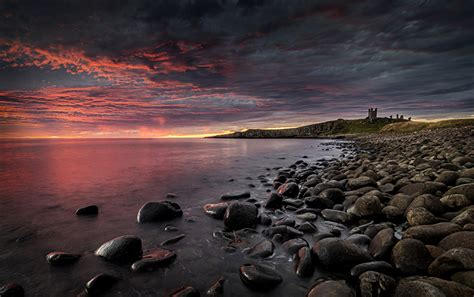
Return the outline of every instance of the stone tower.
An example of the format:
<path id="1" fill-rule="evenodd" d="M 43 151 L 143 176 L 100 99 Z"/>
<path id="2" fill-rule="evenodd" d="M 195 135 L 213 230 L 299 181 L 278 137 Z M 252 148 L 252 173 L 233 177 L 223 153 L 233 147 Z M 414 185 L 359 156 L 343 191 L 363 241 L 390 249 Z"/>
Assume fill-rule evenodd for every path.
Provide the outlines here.
<path id="1" fill-rule="evenodd" d="M 369 108 L 368 111 L 368 119 L 370 123 L 371 123 L 377 119 L 377 108 L 373 109 L 375 108 Z"/>

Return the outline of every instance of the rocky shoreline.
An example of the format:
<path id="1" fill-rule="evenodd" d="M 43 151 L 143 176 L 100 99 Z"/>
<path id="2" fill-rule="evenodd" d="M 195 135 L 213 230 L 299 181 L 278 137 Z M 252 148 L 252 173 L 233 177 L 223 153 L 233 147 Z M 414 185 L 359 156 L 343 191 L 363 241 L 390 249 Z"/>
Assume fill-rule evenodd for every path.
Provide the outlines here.
<path id="1" fill-rule="evenodd" d="M 252 197 L 250 192 L 223 195 L 216 203 L 203 205 L 203 212 L 215 219 L 216 231 L 211 235 L 227 253 L 241 253 L 242 265 L 235 272 L 245 286 L 258 293 L 271 295 L 284 282 L 288 281 L 280 271 L 271 265 L 271 258 L 290 257 L 296 277 L 311 280 L 305 296 L 474 296 L 474 130 L 470 127 L 421 131 L 417 133 L 397 135 L 377 134 L 358 137 L 349 142 L 326 143 L 344 149 L 341 158 L 309 163 L 302 159 L 287 167 L 270 169 L 258 177 L 263 185 L 269 186 L 268 197 Z M 133 273 L 141 273 L 168 266 L 180 257 L 173 250 L 163 247 L 183 239 L 186 235 L 180 234 L 162 243 L 160 248 L 143 251 L 141 238 L 127 235 L 112 239 L 96 249 L 95 255 L 103 260 L 127 267 Z M 166 200 L 146 203 L 137 213 L 137 223 L 144 224 L 182 219 L 184 213 L 176 202 Z M 217 275 L 216 280 L 205 293 L 190 286 L 176 289 L 170 296 L 230 296 L 232 292 L 226 291 L 226 277 Z M 105 293 L 120 280 L 120 276 L 104 273 L 97 275 L 84 285 L 83 296 L 97 296 Z M 46 255 L 46 261 L 53 266 L 74 265 L 83 255 L 59 251 L 54 251 Z M 23 288 L 17 284 L 11 283 L 0 287 L 0 296 L 26 296 Z M 93 204 L 77 210 L 77 216 L 97 216 L 100 209 Z M 170 223 L 165 229 L 174 227 Z"/>

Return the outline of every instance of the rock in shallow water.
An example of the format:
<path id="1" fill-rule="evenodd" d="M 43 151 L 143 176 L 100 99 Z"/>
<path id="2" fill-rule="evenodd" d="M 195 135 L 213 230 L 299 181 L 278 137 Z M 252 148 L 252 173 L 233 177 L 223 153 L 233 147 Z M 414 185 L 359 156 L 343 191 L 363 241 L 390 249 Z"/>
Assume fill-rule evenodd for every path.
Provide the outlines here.
<path id="1" fill-rule="evenodd" d="M 79 216 L 90 216 L 97 215 L 98 213 L 98 206 L 96 205 L 92 205 L 84 207 L 83 207 L 76 210 L 75 214 Z"/>
<path id="2" fill-rule="evenodd" d="M 176 259 L 176 253 L 173 251 L 165 249 L 155 249 L 142 257 L 142 259 L 137 261 L 132 264 L 131 269 L 137 272 L 150 271 L 168 265 Z"/>
<path id="3" fill-rule="evenodd" d="M 24 297 L 25 295 L 24 290 L 20 285 L 13 283 L 9 283 L 11 284 L 7 284 L 0 286 L 0 297 Z"/>
<path id="4" fill-rule="evenodd" d="M 273 269 L 269 267 L 261 265 L 253 264 L 245 264 L 240 267 L 239 271 L 240 277 L 243 283 L 250 288 L 255 290 L 262 291 L 266 291 L 270 290 L 274 288 L 283 281 L 282 277 Z"/>
<path id="5" fill-rule="evenodd" d="M 225 277 L 220 277 L 218 280 L 213 283 L 207 291 L 206 294 L 209 297 L 218 297 L 223 296 L 224 290 Z"/>
<path id="6" fill-rule="evenodd" d="M 351 242 L 335 238 L 326 238 L 316 242 L 313 246 L 313 251 L 317 256 L 322 265 L 330 269 L 334 269 L 339 270 L 345 267 L 352 267 L 360 263 L 372 261 L 372 258 L 369 253 Z"/>
<path id="7" fill-rule="evenodd" d="M 46 255 L 46 259 L 50 264 L 59 266 L 70 265 L 78 261 L 81 256 L 81 255 L 62 252 L 54 251 L 56 252 L 51 252 Z"/>
<path id="8" fill-rule="evenodd" d="M 221 196 L 221 200 L 227 201 L 228 200 L 236 200 L 241 199 L 250 198 L 251 196 L 250 192 L 243 192 L 241 193 L 237 193 L 225 194 Z"/>
<path id="9" fill-rule="evenodd" d="M 318 282 L 310 289 L 306 295 L 306 297 L 355 297 L 355 294 L 346 283 L 345 281 L 341 280 L 327 280 Z"/>
<path id="10" fill-rule="evenodd" d="M 188 287 L 184 287 L 177 290 L 173 292 L 170 296 L 171 297 L 200 297 L 200 294 L 198 290 L 193 287 L 189 286 Z"/>
<path id="11" fill-rule="evenodd" d="M 306 277 L 311 276 L 314 270 L 314 268 L 311 254 L 311 250 L 307 247 L 301 247 L 295 257 L 295 271 L 298 276 L 302 277 Z"/>
<path id="12" fill-rule="evenodd" d="M 137 220 L 139 223 L 156 222 L 165 221 L 180 217 L 184 214 L 183 213 L 180 207 L 177 203 L 169 201 L 159 201 L 157 202 L 149 202 L 143 205 L 140 209 L 137 216 Z"/>
<path id="13" fill-rule="evenodd" d="M 97 275 L 90 280 L 86 283 L 85 290 L 88 296 L 98 296 L 102 294 L 112 287 L 115 283 L 119 281 L 119 278 L 115 276 L 109 274 L 103 273 Z"/>
<path id="14" fill-rule="evenodd" d="M 168 239 L 164 241 L 160 244 L 162 246 L 172 244 L 177 242 L 184 238 L 187 235 L 183 234 L 179 234 L 181 235 L 178 235 L 174 237 Z"/>
<path id="15" fill-rule="evenodd" d="M 211 204 L 207 204 L 203 206 L 203 209 L 205 213 L 213 218 L 221 220 L 224 218 L 224 215 L 228 205 L 226 202 L 222 202 L 222 203 Z"/>
<path id="16" fill-rule="evenodd" d="M 237 230 L 245 228 L 252 228 L 256 225 L 258 211 L 257 207 L 253 204 L 245 202 L 233 202 L 228 206 L 224 216 L 224 224 L 228 229 L 233 230 Z"/>
<path id="17" fill-rule="evenodd" d="M 266 239 L 264 239 L 264 240 L 258 243 L 246 251 L 246 253 L 249 257 L 254 258 L 265 258 L 270 256 L 273 254 L 274 246 L 272 242 Z"/>
<path id="18" fill-rule="evenodd" d="M 297 197 L 299 192 L 299 188 L 297 184 L 293 182 L 288 182 L 283 184 L 277 189 L 277 193 L 285 197 L 288 197 L 293 198 Z"/>
<path id="19" fill-rule="evenodd" d="M 95 255 L 102 257 L 110 261 L 123 263 L 130 262 L 134 261 L 142 257 L 142 246 L 141 239 L 135 236 L 129 235 L 119 237 L 115 238 L 103 244 L 95 251 Z"/>

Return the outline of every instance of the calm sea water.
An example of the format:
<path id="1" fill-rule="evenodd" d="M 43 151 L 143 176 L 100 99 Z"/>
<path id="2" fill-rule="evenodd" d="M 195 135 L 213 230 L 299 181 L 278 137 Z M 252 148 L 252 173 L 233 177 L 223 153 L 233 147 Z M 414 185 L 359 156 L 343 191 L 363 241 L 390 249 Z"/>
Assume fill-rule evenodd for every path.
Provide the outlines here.
<path id="1" fill-rule="evenodd" d="M 305 156 L 309 162 L 322 158 L 338 157 L 342 151 L 335 148 L 328 150 L 322 144 L 326 140 L 296 139 L 255 140 L 221 139 L 183 139 L 103 140 L 1 140 L 0 148 L 0 283 L 17 282 L 25 288 L 28 296 L 76 296 L 91 277 L 102 272 L 112 272 L 124 278 L 105 296 L 167 296 L 173 289 L 187 285 L 195 286 L 204 296 L 206 288 L 221 275 L 226 277 L 225 296 L 303 296 L 314 279 L 318 277 L 318 271 L 312 278 L 300 279 L 293 273 L 293 264 L 288 257 L 281 255 L 263 262 L 278 269 L 285 279 L 278 288 L 267 295 L 250 291 L 241 282 L 238 275 L 238 267 L 249 260 L 239 251 L 232 254 L 224 252 L 222 242 L 212 236 L 213 231 L 223 227 L 223 222 L 205 216 L 200 208 L 206 203 L 219 202 L 220 194 L 249 190 L 254 198 L 265 199 L 268 194 L 256 176 L 266 173 L 271 181 L 276 173 L 274 167 L 290 165 Z M 93 255 L 93 251 L 106 241 L 121 235 L 132 234 L 142 238 L 144 250 L 158 247 L 161 241 L 185 232 L 186 238 L 168 247 L 177 251 L 178 258 L 169 267 L 146 273 L 131 273 L 127 267 L 105 262 Z M 167 192 L 177 193 L 175 200 L 184 210 L 183 218 L 164 223 L 152 224 L 136 224 L 137 210 L 147 201 L 164 199 Z M 45 261 L 45 254 L 55 250 L 83 253 L 83 257 L 74 265 L 67 267 L 52 267 Z M 75 217 L 76 208 L 96 203 L 100 209 L 99 216 L 91 218 Z M 180 229 L 178 233 L 164 232 L 164 226 L 170 222 Z M 254 184 L 256 188 L 250 188 L 248 184 Z"/>

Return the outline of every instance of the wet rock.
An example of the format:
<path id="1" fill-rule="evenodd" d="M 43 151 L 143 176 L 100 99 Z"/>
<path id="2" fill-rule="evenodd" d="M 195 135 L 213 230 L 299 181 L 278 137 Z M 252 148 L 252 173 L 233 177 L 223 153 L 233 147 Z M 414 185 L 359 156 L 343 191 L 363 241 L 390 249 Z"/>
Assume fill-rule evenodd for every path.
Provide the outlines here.
<path id="1" fill-rule="evenodd" d="M 283 196 L 277 193 L 271 193 L 265 204 L 265 207 L 271 209 L 280 209 L 282 206 Z"/>
<path id="2" fill-rule="evenodd" d="M 305 233 L 313 233 L 318 232 L 318 229 L 313 223 L 309 222 L 304 222 L 303 224 L 299 225 L 297 229 Z"/>
<path id="3" fill-rule="evenodd" d="M 400 292 L 408 295 L 394 295 L 397 296 L 435 296 L 458 297 L 472 297 L 474 293 L 474 290 L 470 288 L 455 282 L 449 281 L 434 277 L 414 276 L 404 279 L 399 282 L 399 285 L 405 281 L 412 282 L 418 284 L 428 284 L 442 292 L 442 295 L 438 295 L 436 291 L 430 291 L 423 293 L 423 291 L 416 287 L 411 287 L 411 294 L 408 292 Z M 415 295 L 417 293 L 420 295 Z"/>
<path id="4" fill-rule="evenodd" d="M 392 228 L 385 228 L 378 232 L 372 240 L 368 248 L 369 253 L 376 259 L 380 259 L 384 257 L 388 254 L 395 243 L 394 232 Z"/>
<path id="5" fill-rule="evenodd" d="M 406 216 L 408 223 L 412 226 L 426 225 L 433 224 L 439 222 L 439 219 L 426 209 L 422 207 L 416 207 L 408 210 Z"/>
<path id="6" fill-rule="evenodd" d="M 271 238 L 273 238 L 276 234 L 280 235 L 283 242 L 294 238 L 302 237 L 304 234 L 303 232 L 299 231 L 294 228 L 287 226 L 276 226 L 274 227 L 270 227 L 264 230 L 263 233 L 266 237 Z"/>
<path id="7" fill-rule="evenodd" d="M 330 188 L 323 190 L 319 195 L 320 197 L 325 198 L 331 200 L 334 204 L 341 203 L 343 202 L 345 195 L 343 191 L 337 188 Z"/>
<path id="8" fill-rule="evenodd" d="M 451 223 L 443 222 L 438 224 L 416 226 L 408 228 L 403 234 L 403 238 L 411 238 L 420 240 L 427 244 L 435 244 L 439 242 L 443 238 L 447 236 L 452 233 L 461 231 L 463 229 L 459 225 Z"/>
<path id="9" fill-rule="evenodd" d="M 440 201 L 449 208 L 454 209 L 459 209 L 467 206 L 471 204 L 471 202 L 465 195 L 461 194 L 450 194 L 452 195 L 448 195 L 441 197 Z"/>
<path id="10" fill-rule="evenodd" d="M 365 217 L 370 216 L 377 215 L 381 213 L 381 204 L 379 199 L 377 196 L 367 195 L 368 196 L 363 196 L 356 200 L 354 205 L 347 210 L 348 213 L 354 215 L 358 217 Z"/>
<path id="11" fill-rule="evenodd" d="M 361 297 L 377 297 L 388 296 L 396 286 L 396 280 L 388 275 L 379 272 L 373 271 L 366 271 L 359 276 L 359 280 L 360 294 Z"/>
<path id="12" fill-rule="evenodd" d="M 170 250 L 164 249 L 155 249 L 142 257 L 142 259 L 137 261 L 132 264 L 131 269 L 136 272 L 152 271 L 160 267 L 166 266 L 172 262 L 176 259 L 176 253 Z"/>
<path id="13" fill-rule="evenodd" d="M 321 213 L 321 214 L 325 220 L 346 224 L 352 221 L 353 220 L 353 216 L 343 211 L 334 210 L 330 209 L 324 209 Z"/>
<path id="14" fill-rule="evenodd" d="M 24 297 L 25 295 L 23 287 L 19 285 L 14 283 L 9 283 L 11 284 L 7 284 L 0 286 L 0 297 Z"/>
<path id="15" fill-rule="evenodd" d="M 474 202 L 474 183 L 468 183 L 470 184 L 465 184 L 457 186 L 454 187 L 448 190 L 444 195 L 445 196 L 453 194 L 462 194 L 466 196 L 471 202 Z"/>
<path id="16" fill-rule="evenodd" d="M 283 280 L 279 273 L 271 268 L 266 266 L 254 264 L 245 264 L 240 267 L 239 272 L 240 277 L 243 283 L 250 288 L 254 290 L 263 291 L 268 291 L 274 288 L 282 282 Z"/>
<path id="17" fill-rule="evenodd" d="M 180 217 L 184 214 L 178 204 L 170 201 L 160 201 L 158 202 L 148 202 L 141 207 L 139 211 L 137 216 L 137 220 L 139 223 L 156 222 L 165 221 Z"/>
<path id="18" fill-rule="evenodd" d="M 328 198 L 319 196 L 309 196 L 311 197 L 307 197 L 304 199 L 304 203 L 309 207 L 321 209 L 331 208 L 334 206 L 334 202 Z"/>
<path id="19" fill-rule="evenodd" d="M 187 235 L 183 234 L 178 234 L 180 235 L 175 236 L 164 241 L 160 244 L 161 246 L 173 244 L 179 241 L 185 237 Z"/>
<path id="20" fill-rule="evenodd" d="M 113 285 L 119 281 L 119 278 L 113 275 L 108 274 L 104 273 L 102 273 L 95 276 L 90 280 L 86 283 L 85 290 L 88 296 L 98 296 L 102 294 L 111 288 Z"/>
<path id="21" fill-rule="evenodd" d="M 403 239 L 393 246 L 391 258 L 394 265 L 401 273 L 405 275 L 409 275 L 424 274 L 426 271 L 432 260 L 431 256 L 429 252 L 426 248 L 423 242 L 415 239 Z"/>
<path id="22" fill-rule="evenodd" d="M 345 267 L 352 267 L 360 263 L 372 261 L 372 258 L 369 253 L 351 242 L 335 238 L 325 238 L 315 243 L 312 248 L 314 253 L 318 258 L 322 265 L 331 269 L 341 269 Z"/>
<path id="23" fill-rule="evenodd" d="M 462 271 L 454 273 L 451 277 L 451 280 L 455 281 L 459 283 L 474 289 L 474 270 L 470 270 L 468 271 Z"/>
<path id="24" fill-rule="evenodd" d="M 430 275 L 442 277 L 451 275 L 459 271 L 470 270 L 474 270 L 474 250 L 467 248 L 454 248 L 447 251 L 443 254 L 434 260 L 429 266 L 428 271 Z"/>
<path id="25" fill-rule="evenodd" d="M 284 217 L 278 220 L 273 224 L 276 226 L 287 226 L 294 227 L 295 225 L 295 220 L 293 218 L 289 217 Z"/>
<path id="26" fill-rule="evenodd" d="M 366 176 L 362 176 L 357 178 L 351 179 L 347 182 L 347 186 L 348 188 L 353 190 L 365 187 L 367 187 L 371 186 L 376 187 L 377 185 L 377 183 L 371 178 Z"/>
<path id="27" fill-rule="evenodd" d="M 301 220 L 306 221 L 313 221 L 317 219 L 317 215 L 313 213 L 307 212 L 308 213 L 298 214 L 296 217 Z"/>
<path id="28" fill-rule="evenodd" d="M 95 251 L 95 255 L 102 257 L 109 261 L 125 263 L 126 262 L 131 262 L 141 258 L 142 254 L 142 244 L 141 239 L 135 236 L 129 235 L 119 237 L 115 238 L 103 244 Z"/>
<path id="29" fill-rule="evenodd" d="M 303 206 L 304 203 L 303 200 L 298 199 L 294 198 L 286 198 L 288 199 L 284 199 L 283 202 L 284 205 L 288 205 L 294 207 L 296 209 L 302 206 Z"/>
<path id="30" fill-rule="evenodd" d="M 169 224 L 165 226 L 164 231 L 169 232 L 175 232 L 180 230 L 175 226 L 171 224 Z"/>
<path id="31" fill-rule="evenodd" d="M 309 245 L 308 244 L 305 239 L 299 238 L 294 238 L 296 239 L 291 239 L 284 242 L 281 246 L 282 250 L 286 252 L 291 255 L 292 255 L 296 253 L 303 247 L 307 247 Z"/>
<path id="32" fill-rule="evenodd" d="M 287 182 L 283 184 L 277 189 L 277 193 L 285 197 L 288 197 L 293 198 L 297 197 L 299 192 L 299 188 L 297 184 L 293 182 Z"/>
<path id="33" fill-rule="evenodd" d="M 78 261 L 81 256 L 81 255 L 55 251 L 56 252 L 51 252 L 46 255 L 46 259 L 50 264 L 59 266 L 70 265 Z"/>
<path id="34" fill-rule="evenodd" d="M 266 239 L 264 239 L 264 240 L 258 243 L 246 251 L 246 253 L 249 257 L 254 258 L 265 258 L 270 256 L 273 254 L 274 246 L 272 242 Z"/>
<path id="35" fill-rule="evenodd" d="M 472 249 L 474 250 L 474 231 L 463 231 L 459 232 L 453 233 L 444 238 L 439 242 L 438 246 L 446 250 L 448 250 L 457 247 L 462 247 Z"/>
<path id="36" fill-rule="evenodd" d="M 256 223 L 258 211 L 257 207 L 253 204 L 245 202 L 232 202 L 228 207 L 225 213 L 224 218 L 224 224 L 228 229 L 233 230 L 237 230 L 245 228 L 253 228 Z"/>
<path id="37" fill-rule="evenodd" d="M 260 224 L 264 226 L 270 226 L 272 224 L 272 220 L 269 216 L 262 213 L 258 217 Z"/>
<path id="38" fill-rule="evenodd" d="M 221 277 L 211 285 L 207 291 L 206 294 L 208 297 L 218 297 L 223 296 L 224 292 L 224 288 L 225 278 L 223 277 Z"/>
<path id="39" fill-rule="evenodd" d="M 167 198 L 175 198 L 178 196 L 174 193 L 170 193 L 172 192 L 168 193 L 164 196 Z"/>
<path id="40" fill-rule="evenodd" d="M 390 263 L 383 261 L 374 261 L 372 262 L 368 262 L 359 264 L 353 267 L 350 272 L 351 276 L 355 277 L 359 277 L 362 274 L 368 271 L 373 271 L 389 275 L 394 275 L 395 273 L 395 269 Z"/>
<path id="41" fill-rule="evenodd" d="M 327 280 L 323 281 L 319 281 L 310 289 L 306 295 L 306 297 L 355 297 L 356 295 L 346 283 L 345 281 L 341 280 Z"/>
<path id="42" fill-rule="evenodd" d="M 301 247 L 295 257 L 295 271 L 298 276 L 302 277 L 306 277 L 311 276 L 314 270 L 314 268 L 311 256 L 311 250 L 307 247 Z"/>
<path id="43" fill-rule="evenodd" d="M 185 287 L 178 289 L 171 294 L 170 297 L 200 297 L 200 294 L 198 290 L 193 287 L 189 286 Z"/>
<path id="44" fill-rule="evenodd" d="M 226 211 L 228 204 L 225 202 L 221 202 L 223 203 L 210 204 L 206 204 L 203 208 L 205 213 L 210 216 L 216 219 L 222 220 Z"/>
<path id="45" fill-rule="evenodd" d="M 83 207 L 76 210 L 75 214 L 79 216 L 90 216 L 97 215 L 98 213 L 98 206 L 96 205 L 92 205 L 84 207 Z"/>
<path id="46" fill-rule="evenodd" d="M 355 244 L 360 247 L 368 247 L 371 241 L 371 238 L 366 235 L 362 234 L 353 234 L 348 237 L 344 239 Z"/>
<path id="47" fill-rule="evenodd" d="M 248 192 L 237 193 L 233 193 L 225 194 L 220 197 L 220 199 L 225 201 L 232 200 L 236 200 L 241 199 L 250 198 L 251 196 L 250 192 L 246 191 Z"/>

